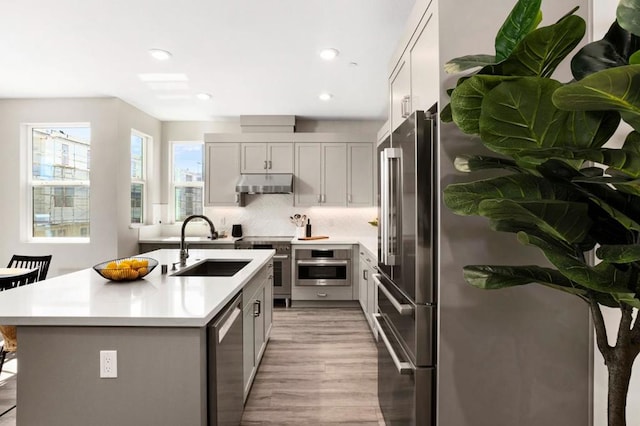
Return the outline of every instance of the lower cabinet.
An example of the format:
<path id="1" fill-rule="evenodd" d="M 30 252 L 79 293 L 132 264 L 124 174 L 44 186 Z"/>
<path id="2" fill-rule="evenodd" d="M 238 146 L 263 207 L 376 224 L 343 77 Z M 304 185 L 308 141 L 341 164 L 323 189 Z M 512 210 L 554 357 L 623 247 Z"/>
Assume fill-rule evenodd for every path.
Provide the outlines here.
<path id="1" fill-rule="evenodd" d="M 376 312 L 377 300 L 377 288 L 373 276 L 376 272 L 376 258 L 361 246 L 359 251 L 360 255 L 359 260 L 359 277 L 358 281 L 359 289 L 359 302 L 371 329 L 373 333 L 377 336 L 377 331 L 374 325 L 372 316 Z"/>
<path id="2" fill-rule="evenodd" d="M 272 324 L 273 300 L 273 264 L 269 263 L 267 267 L 262 269 L 243 290 L 243 367 L 244 401 L 246 401 L 269 338 Z"/>

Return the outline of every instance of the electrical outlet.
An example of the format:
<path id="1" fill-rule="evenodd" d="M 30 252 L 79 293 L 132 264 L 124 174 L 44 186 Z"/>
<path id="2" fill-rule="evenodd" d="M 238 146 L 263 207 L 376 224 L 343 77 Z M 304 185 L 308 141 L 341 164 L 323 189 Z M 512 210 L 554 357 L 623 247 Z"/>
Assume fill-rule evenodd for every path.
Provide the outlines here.
<path id="1" fill-rule="evenodd" d="M 100 350 L 100 378 L 117 378 L 117 350 Z"/>

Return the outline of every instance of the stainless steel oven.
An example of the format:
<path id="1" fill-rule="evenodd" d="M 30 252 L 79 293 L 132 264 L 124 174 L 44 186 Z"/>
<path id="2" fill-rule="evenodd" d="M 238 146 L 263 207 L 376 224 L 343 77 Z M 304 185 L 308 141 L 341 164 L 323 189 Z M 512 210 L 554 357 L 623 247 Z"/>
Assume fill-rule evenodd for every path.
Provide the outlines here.
<path id="1" fill-rule="evenodd" d="M 350 249 L 300 249 L 296 251 L 296 286 L 350 286 L 352 282 L 352 263 L 351 258 L 352 254 Z"/>
<path id="2" fill-rule="evenodd" d="M 273 258 L 273 277 L 274 299 L 285 299 L 286 306 L 289 306 L 291 295 L 292 276 L 291 269 L 291 241 L 294 236 L 282 236 L 266 237 L 248 236 L 240 239 L 235 242 L 235 249 L 274 249 L 276 253 Z"/>

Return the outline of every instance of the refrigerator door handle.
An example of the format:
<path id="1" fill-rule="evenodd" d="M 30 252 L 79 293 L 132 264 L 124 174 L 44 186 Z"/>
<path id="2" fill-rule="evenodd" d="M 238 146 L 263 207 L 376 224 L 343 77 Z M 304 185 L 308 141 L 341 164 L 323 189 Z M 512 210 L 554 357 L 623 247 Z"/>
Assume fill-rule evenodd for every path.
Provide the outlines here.
<path id="1" fill-rule="evenodd" d="M 378 332 L 378 336 L 382 339 L 387 350 L 399 374 L 407 375 L 409 374 L 413 374 L 413 369 L 411 363 L 401 361 L 393 349 L 393 348 L 380 323 L 381 315 L 377 313 L 374 313 L 372 318 L 374 323 L 374 325 Z"/>
<path id="2" fill-rule="evenodd" d="M 373 278 L 376 285 L 384 294 L 389 300 L 400 315 L 412 315 L 414 310 L 413 306 L 410 304 L 401 304 L 389 291 L 381 281 L 380 274 L 372 274 Z"/>
<path id="3" fill-rule="evenodd" d="M 401 188 L 400 181 L 402 174 L 402 150 L 398 148 L 385 148 L 381 153 L 381 209 L 382 237 L 381 241 L 382 255 L 382 263 L 391 266 L 396 265 L 399 257 L 398 249 L 399 241 L 398 235 L 401 227 L 400 222 L 401 215 L 400 206 L 400 194 Z"/>

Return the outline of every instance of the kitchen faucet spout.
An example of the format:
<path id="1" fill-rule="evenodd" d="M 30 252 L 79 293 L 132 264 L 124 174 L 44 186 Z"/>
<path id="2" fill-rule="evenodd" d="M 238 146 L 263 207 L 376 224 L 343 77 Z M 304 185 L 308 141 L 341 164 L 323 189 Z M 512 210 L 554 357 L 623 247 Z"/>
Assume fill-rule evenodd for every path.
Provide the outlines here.
<path id="1" fill-rule="evenodd" d="M 194 219 L 198 219 L 199 218 L 204 220 L 209 224 L 211 234 L 210 239 L 217 239 L 218 234 L 215 230 L 213 223 L 209 218 L 203 215 L 191 215 L 186 218 L 183 222 L 181 230 L 180 251 L 180 266 L 182 267 L 186 266 L 186 260 L 189 256 L 187 245 L 185 242 L 185 230 L 187 223 Z"/>

